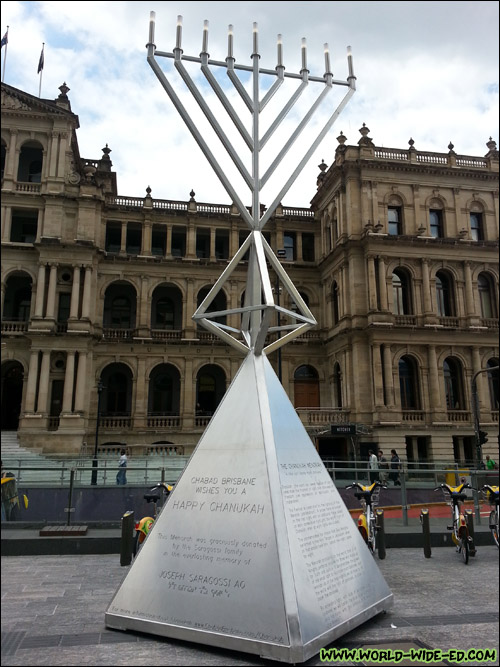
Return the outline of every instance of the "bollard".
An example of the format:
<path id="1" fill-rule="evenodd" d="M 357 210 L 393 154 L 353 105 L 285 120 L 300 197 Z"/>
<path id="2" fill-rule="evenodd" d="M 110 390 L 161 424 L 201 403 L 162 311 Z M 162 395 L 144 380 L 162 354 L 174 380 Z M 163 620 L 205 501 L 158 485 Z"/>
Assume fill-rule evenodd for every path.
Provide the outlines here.
<path id="1" fill-rule="evenodd" d="M 471 539 L 470 543 L 469 552 L 472 557 L 476 555 L 476 551 L 474 539 L 474 520 L 473 511 L 469 509 L 466 509 L 464 514 L 466 523 L 468 530 L 469 535 Z"/>
<path id="2" fill-rule="evenodd" d="M 422 525 L 423 535 L 423 543 L 424 555 L 427 559 L 431 557 L 431 549 L 429 511 L 428 509 L 422 509 L 420 515 L 420 521 Z"/>
<path id="3" fill-rule="evenodd" d="M 130 565 L 132 560 L 133 540 L 134 536 L 133 531 L 135 526 L 134 519 L 134 511 L 127 511 L 123 516 L 121 520 L 121 532 L 120 555 L 120 566 L 126 566 Z"/>
<path id="4" fill-rule="evenodd" d="M 73 467 L 70 471 L 70 479 L 68 495 L 68 507 L 64 509 L 67 513 L 67 526 L 70 526 L 71 522 L 71 513 L 75 511 L 75 508 L 72 507 L 72 500 L 74 484 L 75 470 Z"/>
<path id="5" fill-rule="evenodd" d="M 377 544 L 378 556 L 380 560 L 385 559 L 386 555 L 385 525 L 384 522 L 384 510 L 379 508 L 376 512 L 377 540 Z"/>

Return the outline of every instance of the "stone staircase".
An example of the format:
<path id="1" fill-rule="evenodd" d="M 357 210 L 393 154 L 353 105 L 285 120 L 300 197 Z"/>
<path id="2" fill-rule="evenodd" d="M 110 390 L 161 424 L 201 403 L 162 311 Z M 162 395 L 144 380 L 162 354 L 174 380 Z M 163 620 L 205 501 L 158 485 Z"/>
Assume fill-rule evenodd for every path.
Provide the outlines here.
<path id="1" fill-rule="evenodd" d="M 51 455 L 44 455 L 37 451 L 20 447 L 16 431 L 1 431 L 1 454 L 4 470 L 13 473 L 21 486 L 68 486 L 71 478 L 71 470 L 74 470 L 74 484 L 84 486 L 91 484 L 93 456 L 72 457 Z M 152 486 L 163 479 L 170 483 L 176 482 L 189 460 L 188 456 L 149 455 L 129 457 L 127 471 L 127 484 L 137 486 Z M 114 455 L 98 454 L 98 472 L 97 481 L 98 485 L 112 486 L 116 485 L 116 475 L 118 468 L 118 458 Z"/>

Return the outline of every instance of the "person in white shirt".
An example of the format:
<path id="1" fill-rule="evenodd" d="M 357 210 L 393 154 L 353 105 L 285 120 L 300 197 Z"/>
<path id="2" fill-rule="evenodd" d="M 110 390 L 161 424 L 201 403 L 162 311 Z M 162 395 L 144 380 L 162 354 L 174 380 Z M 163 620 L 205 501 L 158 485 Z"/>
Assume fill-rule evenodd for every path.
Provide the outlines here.
<path id="1" fill-rule="evenodd" d="M 119 470 L 116 477 L 116 481 L 117 485 L 126 485 L 127 482 L 126 477 L 127 458 L 125 449 L 121 449 L 119 463 Z"/>
<path id="2" fill-rule="evenodd" d="M 372 483 L 378 480 L 378 459 L 376 455 L 373 450 L 369 450 L 369 465 L 370 471 L 369 475 L 371 484 Z"/>

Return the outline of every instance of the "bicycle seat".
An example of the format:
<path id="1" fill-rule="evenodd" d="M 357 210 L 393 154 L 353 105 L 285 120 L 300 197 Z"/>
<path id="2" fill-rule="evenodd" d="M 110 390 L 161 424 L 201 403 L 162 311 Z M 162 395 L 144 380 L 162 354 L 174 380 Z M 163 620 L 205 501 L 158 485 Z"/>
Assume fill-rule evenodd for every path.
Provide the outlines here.
<path id="1" fill-rule="evenodd" d="M 160 494 L 157 490 L 144 494 L 144 498 L 149 504 L 149 502 L 153 502 L 155 503 L 159 501 L 160 499 Z"/>

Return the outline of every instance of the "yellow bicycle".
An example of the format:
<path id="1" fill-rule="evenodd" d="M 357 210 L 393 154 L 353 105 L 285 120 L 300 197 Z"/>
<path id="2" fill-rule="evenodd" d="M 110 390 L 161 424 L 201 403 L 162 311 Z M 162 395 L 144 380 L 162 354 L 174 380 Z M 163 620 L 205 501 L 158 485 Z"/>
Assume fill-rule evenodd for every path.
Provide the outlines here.
<path id="1" fill-rule="evenodd" d="M 370 485 L 365 486 L 357 482 L 347 486 L 346 489 L 356 488 L 355 496 L 360 502 L 362 507 L 362 511 L 357 520 L 358 529 L 370 551 L 373 555 L 377 550 L 379 559 L 384 559 L 386 555 L 385 540 L 385 534 L 383 528 L 383 521 L 376 520 L 383 515 L 383 510 L 374 511 L 379 499 L 380 489 L 386 487 L 377 480 Z"/>

